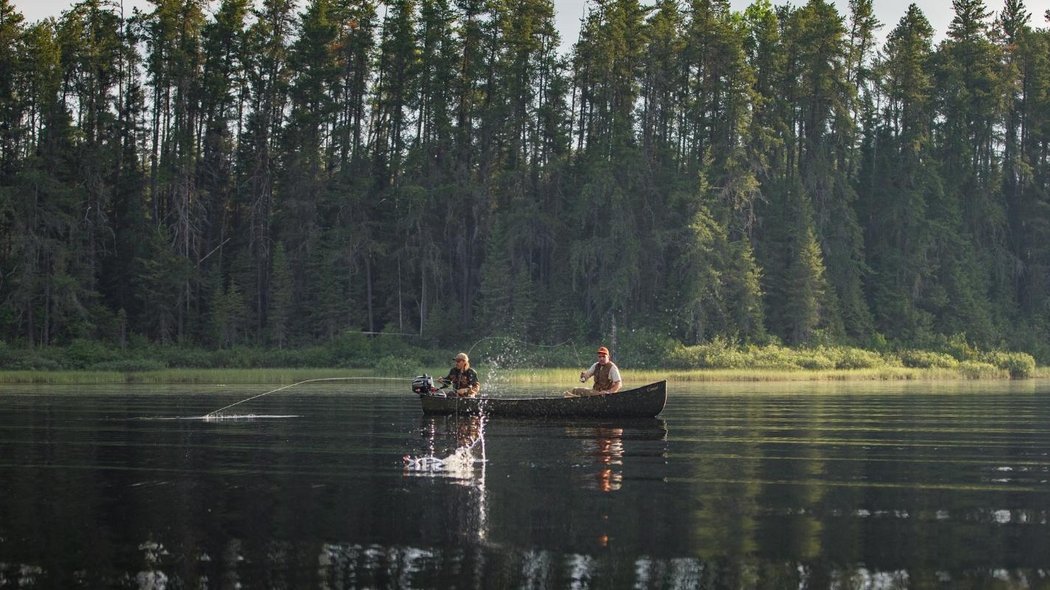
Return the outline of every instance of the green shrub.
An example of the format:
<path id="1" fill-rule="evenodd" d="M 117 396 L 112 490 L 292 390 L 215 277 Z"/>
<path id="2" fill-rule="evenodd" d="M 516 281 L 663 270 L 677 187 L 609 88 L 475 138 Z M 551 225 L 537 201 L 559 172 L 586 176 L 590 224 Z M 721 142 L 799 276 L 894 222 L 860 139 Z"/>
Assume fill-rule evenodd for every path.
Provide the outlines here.
<path id="1" fill-rule="evenodd" d="M 822 352 L 812 351 L 808 354 L 802 355 L 797 362 L 801 368 L 809 370 L 830 370 L 836 368 L 836 362 L 827 355 Z"/>
<path id="2" fill-rule="evenodd" d="M 699 366 L 699 351 L 698 347 L 687 347 L 679 343 L 668 351 L 666 358 L 667 368 L 676 369 L 692 369 Z"/>
<path id="3" fill-rule="evenodd" d="M 399 357 L 389 356 L 385 356 L 376 363 L 374 369 L 376 374 L 380 376 L 395 377 L 410 377 L 416 374 L 421 365 L 416 361 Z"/>
<path id="4" fill-rule="evenodd" d="M 332 366 L 332 364 L 328 363 L 325 349 L 317 347 L 297 349 L 283 349 L 267 351 L 265 363 L 267 367 L 278 368 L 291 368 L 324 367 Z"/>
<path id="5" fill-rule="evenodd" d="M 346 367 L 363 366 L 369 363 L 373 358 L 371 343 L 366 335 L 355 331 L 347 331 L 331 341 L 324 347 L 329 355 L 329 364 L 335 366 Z"/>
<path id="6" fill-rule="evenodd" d="M 1012 379 L 1022 379 L 1029 378 L 1034 374 L 1036 367 L 1036 363 L 1034 357 L 1026 353 L 1018 353 L 997 351 L 993 351 L 982 355 L 982 360 L 994 366 L 1008 371 Z"/>
<path id="7" fill-rule="evenodd" d="M 837 349 L 833 349 L 829 352 L 834 361 L 836 369 L 848 370 L 853 369 L 863 369 L 884 367 L 888 364 L 885 358 L 881 355 L 875 352 L 856 348 L 841 348 Z"/>
<path id="8" fill-rule="evenodd" d="M 968 360 L 959 363 L 958 367 L 961 373 L 967 378 L 971 379 L 994 378 L 998 376 L 1000 369 L 988 363 L 978 361 Z"/>
<path id="9" fill-rule="evenodd" d="M 701 366 L 705 368 L 718 369 L 732 369 L 747 368 L 752 365 L 750 357 L 744 352 L 734 348 L 729 348 L 712 346 L 701 349 Z"/>
<path id="10" fill-rule="evenodd" d="M 617 346 L 618 350 L 612 350 L 614 359 L 636 369 L 653 368 L 662 366 L 666 357 L 675 346 L 676 342 L 666 334 L 646 328 L 621 332 Z"/>
<path id="11" fill-rule="evenodd" d="M 383 329 L 381 334 L 374 335 L 370 339 L 371 350 L 375 358 L 381 358 L 387 356 L 409 356 L 414 349 L 414 343 L 418 341 L 418 336 L 413 334 L 407 335 L 403 334 L 397 326 L 393 324 L 387 324 Z"/>
<path id="12" fill-rule="evenodd" d="M 151 359 L 122 359 L 124 360 L 106 361 L 94 364 L 89 369 L 95 371 L 103 371 L 122 372 L 126 373 L 133 372 L 141 372 L 167 369 L 167 367 L 162 361 Z"/>
<path id="13" fill-rule="evenodd" d="M 119 360 L 119 353 L 115 350 L 109 348 L 102 342 L 77 339 L 65 348 L 65 357 L 72 368 L 83 369 L 103 362 Z"/>
<path id="14" fill-rule="evenodd" d="M 956 334 L 946 338 L 943 346 L 945 351 L 952 356 L 960 361 L 971 360 L 978 360 L 979 354 L 976 348 L 967 341 L 965 334 Z"/>
<path id="15" fill-rule="evenodd" d="M 944 353 L 918 350 L 907 350 L 900 353 L 900 358 L 903 365 L 909 368 L 937 368 L 952 369 L 959 367 L 959 361 L 954 357 Z"/>
<path id="16" fill-rule="evenodd" d="M 880 333 L 875 333 L 871 338 L 869 345 L 869 348 L 877 352 L 884 354 L 890 352 L 892 348 L 886 336 Z"/>
<path id="17" fill-rule="evenodd" d="M 37 354 L 31 351 L 25 351 L 21 353 L 9 355 L 0 366 L 3 370 L 34 371 L 59 371 L 65 369 L 60 362 L 52 358 Z"/>
<path id="18" fill-rule="evenodd" d="M 772 344 L 763 347 L 751 346 L 746 351 L 751 360 L 751 367 L 758 369 L 789 370 L 795 370 L 802 368 L 801 355 L 806 354 L 777 344 Z"/>
<path id="19" fill-rule="evenodd" d="M 715 339 L 710 342 L 691 346 L 684 346 L 678 343 L 668 341 L 664 350 L 663 357 L 656 366 L 678 369 L 726 369 L 753 368 L 754 360 L 750 351 L 741 349 L 722 339 Z"/>
<path id="20" fill-rule="evenodd" d="M 203 350 L 178 347 L 163 347 L 157 351 L 160 361 L 172 368 L 219 368 L 218 359 L 213 355 Z"/>

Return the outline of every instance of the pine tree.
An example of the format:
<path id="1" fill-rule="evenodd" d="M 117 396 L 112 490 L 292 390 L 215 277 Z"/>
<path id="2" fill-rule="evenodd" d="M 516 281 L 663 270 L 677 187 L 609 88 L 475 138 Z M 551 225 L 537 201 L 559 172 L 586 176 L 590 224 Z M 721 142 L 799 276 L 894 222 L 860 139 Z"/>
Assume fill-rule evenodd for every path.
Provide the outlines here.
<path id="1" fill-rule="evenodd" d="M 858 209 L 865 225 L 866 261 L 872 272 L 866 277 L 866 291 L 873 310 L 876 329 L 892 338 L 911 342 L 928 335 L 932 321 L 929 297 L 932 286 L 929 279 L 932 270 L 928 265 L 931 238 L 926 199 L 934 190 L 937 171 L 930 163 L 934 160 L 930 136 L 934 120 L 932 66 L 932 27 L 917 6 L 913 5 L 887 38 L 883 59 L 876 70 L 880 82 L 879 101 L 883 105 L 878 122 L 866 135 L 863 163 L 860 172 Z"/>
<path id="2" fill-rule="evenodd" d="M 245 29 L 248 16 L 248 0 L 223 0 L 213 19 L 202 28 L 201 37 L 202 65 L 199 95 L 200 125 L 195 137 L 200 155 L 196 171 L 196 185 L 200 191 L 201 225 L 201 256 L 197 263 L 201 275 L 200 288 L 211 295 L 206 286 L 213 285 L 229 272 L 232 257 L 228 254 L 235 251 L 236 229 L 228 212 L 235 207 L 236 197 L 235 158 L 243 108 L 243 96 L 247 93 L 245 65 Z M 252 316 L 258 320 L 259 314 L 256 308 Z"/>
<path id="3" fill-rule="evenodd" d="M 243 71 L 246 75 L 245 104 L 237 106 L 244 119 L 244 126 L 238 137 L 234 171 L 236 190 L 231 208 L 230 248 L 233 252 L 229 279 L 241 287 L 257 331 L 265 320 L 274 238 L 273 220 L 279 171 L 279 143 L 287 106 L 289 77 L 288 54 L 295 27 L 295 3 L 291 0 L 264 0 L 255 13 L 255 19 L 244 34 Z"/>
<path id="4" fill-rule="evenodd" d="M 24 61 L 27 57 L 23 43 L 23 16 L 16 11 L 10 0 L 0 0 L 0 186 L 9 184 L 12 180 L 20 159 L 19 146 L 25 140 L 22 123 L 24 105 L 18 97 L 19 85 L 25 83 L 25 66 Z"/>
<path id="5" fill-rule="evenodd" d="M 948 38 L 938 47 L 936 77 L 940 113 L 943 119 L 935 129 L 934 139 L 945 182 L 943 202 L 931 209 L 931 214 L 945 229 L 935 239 L 935 246 L 944 258 L 939 259 L 953 305 L 943 310 L 942 325 L 967 333 L 978 342 L 989 342 L 994 336 L 993 309 L 998 305 L 1009 305 L 1003 293 L 1006 283 L 1003 235 L 1005 217 L 1000 184 L 996 126 L 1002 117 L 1003 91 L 999 53 L 987 36 L 989 14 L 982 0 L 957 0 L 953 3 L 956 14 L 949 26 Z"/>

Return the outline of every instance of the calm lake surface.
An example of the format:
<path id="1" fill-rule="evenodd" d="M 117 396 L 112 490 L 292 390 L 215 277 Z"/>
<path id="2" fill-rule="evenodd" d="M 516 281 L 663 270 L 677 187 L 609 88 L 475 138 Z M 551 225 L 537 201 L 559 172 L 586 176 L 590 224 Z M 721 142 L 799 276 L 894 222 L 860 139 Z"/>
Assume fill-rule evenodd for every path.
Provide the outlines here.
<path id="1" fill-rule="evenodd" d="M 387 588 L 1033 588 L 1050 586 L 1050 382 L 999 383 L 671 385 L 668 406 L 659 419 L 622 422 L 428 419 L 405 381 L 307 384 L 251 400 L 227 411 L 240 417 L 203 421 L 206 413 L 271 389 L 267 386 L 76 387 L 10 386 L 0 388 L 0 588 Z"/>

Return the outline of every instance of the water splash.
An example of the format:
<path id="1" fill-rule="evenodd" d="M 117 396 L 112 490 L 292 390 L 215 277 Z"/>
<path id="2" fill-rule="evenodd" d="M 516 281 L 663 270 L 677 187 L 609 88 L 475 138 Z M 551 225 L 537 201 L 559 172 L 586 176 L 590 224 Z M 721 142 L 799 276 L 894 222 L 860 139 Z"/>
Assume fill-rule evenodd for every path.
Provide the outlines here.
<path id="1" fill-rule="evenodd" d="M 473 356 L 476 347 L 478 360 L 471 363 L 485 369 L 483 389 L 487 395 L 498 394 L 511 389 L 510 372 L 524 367 L 525 353 L 532 349 L 555 349 L 566 346 L 570 347 L 578 365 L 585 366 L 574 341 L 570 339 L 559 343 L 548 345 L 533 343 L 511 336 L 485 336 L 473 343 L 467 352 Z"/>
<path id="2" fill-rule="evenodd" d="M 484 464 L 486 460 L 483 453 L 481 457 L 475 457 L 472 447 L 461 447 L 456 449 L 447 456 L 439 457 L 433 454 L 418 456 L 404 455 L 403 460 L 403 466 L 406 474 L 421 476 L 442 476 L 462 480 L 471 480 L 475 475 L 476 467 Z"/>
<path id="3" fill-rule="evenodd" d="M 476 467 L 480 465 L 483 473 L 486 460 L 484 435 L 485 421 L 484 417 L 479 417 L 477 425 L 477 429 L 472 439 L 456 448 L 446 456 L 440 456 L 431 449 L 427 454 L 416 456 L 406 454 L 402 457 L 403 467 L 406 474 L 428 476 L 442 476 L 460 480 L 472 480 L 475 475 Z"/>

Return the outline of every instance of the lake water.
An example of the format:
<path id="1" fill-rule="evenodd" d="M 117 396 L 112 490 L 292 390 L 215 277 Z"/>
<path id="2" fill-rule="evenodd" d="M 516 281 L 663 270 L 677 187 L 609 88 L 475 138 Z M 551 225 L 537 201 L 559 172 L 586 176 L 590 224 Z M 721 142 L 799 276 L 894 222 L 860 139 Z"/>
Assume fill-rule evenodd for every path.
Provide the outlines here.
<path id="1" fill-rule="evenodd" d="M 261 397 L 228 410 L 237 418 L 201 420 L 212 410 L 268 390 L 266 386 L 79 387 L 5 386 L 0 395 L 0 588 L 388 588 L 1021 588 L 1050 586 L 1050 383 L 671 385 L 668 406 L 659 419 L 616 422 L 424 419 L 406 381 L 308 384 Z"/>

